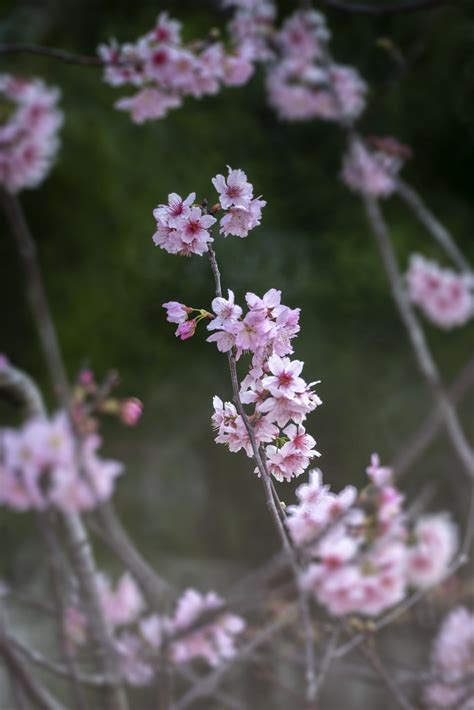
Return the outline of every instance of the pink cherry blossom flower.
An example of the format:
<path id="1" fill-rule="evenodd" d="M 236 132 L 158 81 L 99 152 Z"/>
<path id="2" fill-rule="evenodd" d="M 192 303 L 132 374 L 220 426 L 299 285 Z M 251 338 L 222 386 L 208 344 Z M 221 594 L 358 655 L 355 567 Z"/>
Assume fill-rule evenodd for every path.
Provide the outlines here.
<path id="1" fill-rule="evenodd" d="M 176 331 L 175 335 L 181 339 L 181 340 L 185 340 L 191 338 L 194 334 L 196 329 L 197 323 L 196 319 L 192 319 L 194 320 L 189 320 L 183 323 L 180 323 Z"/>
<path id="2" fill-rule="evenodd" d="M 457 529 L 447 515 L 438 514 L 424 516 L 417 521 L 414 530 L 416 541 L 415 545 L 409 549 L 407 562 L 408 576 L 411 585 L 420 588 L 426 588 L 434 585 L 441 581 L 446 575 L 448 567 L 456 552 L 458 545 Z"/>
<path id="3" fill-rule="evenodd" d="M 173 323 L 179 324 L 183 323 L 188 319 L 188 315 L 191 309 L 183 304 L 173 301 L 171 301 L 164 304 L 163 305 L 167 312 L 167 321 Z"/>
<path id="4" fill-rule="evenodd" d="M 463 325 L 474 316 L 474 281 L 472 276 L 456 273 L 450 269 L 442 269 L 435 263 L 429 261 L 418 255 L 412 255 L 410 262 L 410 266 L 406 277 L 409 297 L 412 302 L 418 305 L 425 315 L 436 325 L 446 330 Z"/>
<path id="5" fill-rule="evenodd" d="M 127 572 L 121 576 L 114 590 L 112 587 L 110 581 L 104 574 L 99 574 L 97 578 L 101 604 L 107 623 L 113 628 L 132 624 L 137 620 L 144 607 L 144 603 L 143 598 L 136 582 L 130 574 Z"/>
<path id="6" fill-rule="evenodd" d="M 159 205 L 153 212 L 154 217 L 156 218 L 157 222 L 164 226 L 175 228 L 179 225 L 179 218 L 187 216 L 193 203 L 195 202 L 196 194 L 193 192 L 188 195 L 184 200 L 176 193 L 169 194 L 168 199 L 168 205 Z"/>
<path id="7" fill-rule="evenodd" d="M 248 236 L 249 231 L 260 225 L 261 221 L 261 213 L 262 209 L 267 203 L 263 200 L 257 198 L 250 201 L 247 208 L 235 207 L 231 207 L 227 213 L 220 219 L 220 233 L 225 236 L 232 235 L 243 238 Z"/>
<path id="8" fill-rule="evenodd" d="M 396 189 L 396 178 L 403 165 L 403 159 L 398 155 L 390 154 L 380 150 L 373 152 L 360 140 L 353 140 L 343 163 L 342 177 L 347 186 L 356 192 L 380 198 L 390 196 Z"/>
<path id="9" fill-rule="evenodd" d="M 275 397 L 283 396 L 290 397 L 294 394 L 299 394 L 305 391 L 307 386 L 305 381 L 299 376 L 302 371 L 304 363 L 298 360 L 292 361 L 286 357 L 282 358 L 277 355 L 272 355 L 268 360 L 268 369 L 272 375 L 262 378 L 262 385 Z"/>
<path id="10" fill-rule="evenodd" d="M 461 606 L 452 610 L 445 618 L 434 642 L 431 657 L 431 674 L 434 678 L 425 686 L 423 695 L 427 708 L 446 708 L 454 710 L 459 707 L 463 698 L 467 698 L 469 694 L 469 684 L 472 679 L 472 662 L 474 655 L 474 614 L 466 608 Z"/>
<path id="11" fill-rule="evenodd" d="M 0 126 L 0 186 L 10 193 L 16 193 L 23 189 L 36 187 L 47 177 L 55 158 L 59 147 L 58 133 L 63 121 L 63 114 L 58 108 L 59 93 L 57 89 L 47 87 L 40 79 L 25 80 L 2 74 L 0 78 L 0 97 L 7 107 L 6 118 Z"/>
<path id="12" fill-rule="evenodd" d="M 228 174 L 227 178 L 220 174 L 216 175 L 212 180 L 214 186 L 220 197 L 220 203 L 223 209 L 227 210 L 233 206 L 239 208 L 248 209 L 253 196 L 253 186 L 247 181 L 247 177 L 244 171 L 240 169 L 235 170 L 228 166 Z"/>
<path id="13" fill-rule="evenodd" d="M 149 120 L 162 118 L 166 116 L 170 109 L 178 108 L 182 105 L 182 101 L 180 97 L 175 95 L 169 94 L 154 88 L 144 88 L 136 95 L 129 97 L 125 97 L 116 101 L 115 106 L 118 110 L 126 111 L 130 114 L 134 123 L 141 124 Z"/>
<path id="14" fill-rule="evenodd" d="M 132 397 L 123 401 L 120 406 L 120 420 L 126 425 L 131 427 L 136 426 L 143 412 L 143 404 L 139 399 Z"/>
<path id="15" fill-rule="evenodd" d="M 385 486 L 391 481 L 392 477 L 392 469 L 387 467 L 380 466 L 380 459 L 378 454 L 374 453 L 371 456 L 371 462 L 370 466 L 366 468 L 366 472 L 369 477 L 373 483 L 377 486 Z"/>

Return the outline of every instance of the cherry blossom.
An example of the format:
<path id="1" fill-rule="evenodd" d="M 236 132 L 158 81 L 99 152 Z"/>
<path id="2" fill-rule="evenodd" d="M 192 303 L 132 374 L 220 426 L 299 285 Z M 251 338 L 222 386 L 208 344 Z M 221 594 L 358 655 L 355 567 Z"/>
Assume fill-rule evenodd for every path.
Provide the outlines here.
<path id="1" fill-rule="evenodd" d="M 424 698 L 427 708 L 447 708 L 453 710 L 460 707 L 463 699 L 468 701 L 469 691 L 469 685 L 472 680 L 472 662 L 474 655 L 474 614 L 464 607 L 460 606 L 452 610 L 445 618 L 434 642 L 431 657 L 431 673 L 434 679 L 427 684 L 424 689 Z"/>
<path id="2" fill-rule="evenodd" d="M 1 433 L 0 478 L 0 503 L 21 511 L 35 509 L 40 511 L 54 505 L 64 511 L 78 511 L 89 510 L 112 496 L 116 477 L 122 473 L 122 465 L 116 461 L 100 459 L 96 453 L 102 441 L 95 433 L 85 436 L 80 443 L 76 443 L 67 415 L 61 412 L 50 420 L 30 419 L 20 430 L 4 429 Z"/>
<path id="3" fill-rule="evenodd" d="M 302 585 L 333 615 L 338 616 L 355 613 L 374 617 L 403 600 L 410 587 L 423 588 L 440 581 L 446 574 L 457 548 L 457 534 L 453 524 L 446 515 L 434 515 L 422 517 L 411 530 L 403 510 L 403 496 L 390 482 L 387 468 L 380 466 L 379 457 L 373 453 L 371 465 L 367 469 L 371 484 L 359 494 L 352 485 L 337 494 L 332 493 L 328 485 L 323 484 L 321 471 L 310 471 L 309 483 L 300 485 L 296 492 L 299 504 L 287 507 L 287 526 L 294 544 L 304 550 L 311 560 L 301 578 Z"/>
<path id="4" fill-rule="evenodd" d="M 347 186 L 356 192 L 373 196 L 377 198 L 390 196 L 396 189 L 396 178 L 403 165 L 403 161 L 400 155 L 392 152 L 386 152 L 382 150 L 372 151 L 362 140 L 354 139 L 351 144 L 343 163 L 342 177 Z"/>
<path id="5" fill-rule="evenodd" d="M 410 265 L 406 277 L 408 292 L 411 301 L 419 306 L 428 319 L 438 326 L 446 330 L 463 325 L 474 316 L 474 281 L 472 275 L 458 274 L 451 269 L 441 268 L 434 262 L 425 259 L 419 255 L 413 255 L 410 260 Z"/>
<path id="6" fill-rule="evenodd" d="M 46 178 L 51 168 L 59 147 L 58 132 L 63 122 L 63 113 L 58 109 L 59 89 L 49 88 L 40 79 L 25 79 L 3 74 L 0 77 L 0 101 L 4 107 L 3 118 L 0 124 L 0 183 L 9 193 L 16 193 L 22 189 L 36 187 Z"/>

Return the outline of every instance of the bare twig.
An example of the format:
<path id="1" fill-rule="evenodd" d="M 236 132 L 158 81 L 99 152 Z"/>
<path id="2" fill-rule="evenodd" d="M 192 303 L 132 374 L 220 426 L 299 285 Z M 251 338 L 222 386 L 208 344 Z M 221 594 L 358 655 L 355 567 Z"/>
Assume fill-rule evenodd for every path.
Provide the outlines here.
<path id="1" fill-rule="evenodd" d="M 410 208 L 421 223 L 425 226 L 427 230 L 445 251 L 460 270 L 468 273 L 472 272 L 471 266 L 457 245 L 454 239 L 450 233 L 431 211 L 423 201 L 418 193 L 410 186 L 399 178 L 397 184 L 397 191 L 400 196 Z"/>
<path id="2" fill-rule="evenodd" d="M 397 455 L 391 464 L 391 467 L 395 472 L 398 478 L 405 474 L 409 469 L 435 439 L 442 425 L 442 420 L 440 411 L 437 407 L 425 420 Z M 447 394 L 453 406 L 458 405 L 467 393 L 474 385 L 474 357 L 466 365 L 448 390 Z"/>
<path id="3" fill-rule="evenodd" d="M 225 675 L 234 667 L 236 663 L 240 663 L 250 656 L 261 646 L 269 641 L 282 629 L 294 620 L 294 615 L 290 609 L 287 613 L 271 623 L 252 639 L 247 645 L 240 649 L 238 655 L 229 661 L 222 664 L 216 669 L 201 679 L 185 693 L 183 697 L 172 706 L 171 710 L 184 710 L 199 698 L 211 695 L 215 690 Z"/>
<path id="4" fill-rule="evenodd" d="M 29 43 L 0 43 L 0 54 L 30 54 L 43 56 L 61 61 L 67 63 L 87 67 L 99 68 L 105 66 L 106 62 L 97 56 L 87 56 L 75 54 L 61 49 L 42 46 L 37 44 Z"/>
<path id="5" fill-rule="evenodd" d="M 234 404 L 243 421 L 251 443 L 253 456 L 264 488 L 267 505 L 276 527 L 295 579 L 301 617 L 305 638 L 306 660 L 306 678 L 307 700 L 313 703 L 317 692 L 314 649 L 314 637 L 308 598 L 306 593 L 299 584 L 300 572 L 298 560 L 281 518 L 281 505 L 277 508 L 273 492 L 271 478 L 267 468 L 265 458 L 258 445 L 253 428 L 241 400 L 235 355 L 233 351 L 229 351 L 227 355 L 232 386 Z M 222 298 L 222 288 L 220 274 L 214 250 L 209 243 L 208 251 L 211 268 L 214 276 L 216 296 Z"/>
<path id="6" fill-rule="evenodd" d="M 424 334 L 403 287 L 388 229 L 377 201 L 366 194 L 363 198 L 369 222 L 375 237 L 388 278 L 393 298 L 405 327 L 420 370 L 439 408 L 441 416 L 454 448 L 469 478 L 474 479 L 474 454 L 467 440 L 455 410 L 444 389 L 438 369 L 429 349 Z"/>
<path id="7" fill-rule="evenodd" d="M 399 2 L 392 4 L 368 4 L 342 0 L 321 0 L 321 4 L 327 7 L 337 10 L 349 13 L 370 15 L 377 16 L 410 13 L 434 9 L 450 2 L 450 0 L 410 0 L 403 2 Z"/>
<path id="8" fill-rule="evenodd" d="M 17 638 L 8 632 L 5 636 L 10 646 L 31 663 L 44 670 L 60 678 L 66 679 L 70 679 L 71 675 L 68 667 L 49 658 L 30 646 L 25 644 Z M 83 685 L 98 689 L 103 688 L 109 683 L 109 679 L 102 675 L 86 673 L 77 670 L 76 675 L 79 682 Z"/>
<path id="9" fill-rule="evenodd" d="M 66 710 L 63 705 L 52 696 L 39 682 L 31 673 L 29 669 L 10 646 L 3 630 L 4 629 L 0 629 L 0 655 L 10 673 L 15 679 L 25 694 L 35 706 L 41 710 Z"/>
<path id="10" fill-rule="evenodd" d="M 98 508 L 95 514 L 98 525 L 93 527 L 122 563 L 132 574 L 139 584 L 150 608 L 155 609 L 162 609 L 165 602 L 174 596 L 173 588 L 166 580 L 159 576 L 138 550 L 129 537 L 115 511 L 114 507 L 109 503 L 105 503 Z"/>
<path id="11" fill-rule="evenodd" d="M 83 595 L 88 614 L 90 631 L 94 642 L 99 667 L 111 681 L 104 691 L 105 707 L 109 710 L 126 710 L 127 706 L 126 696 L 122 689 L 115 650 L 109 629 L 103 615 L 97 584 L 96 569 L 93 553 L 85 528 L 79 515 L 75 513 L 63 513 L 62 518 L 68 537 L 75 569 Z M 33 381 L 9 365 L 4 365 L 0 370 L 0 384 L 6 384 L 10 392 L 15 382 L 18 387 L 16 394 L 18 399 L 24 403 L 26 409 L 39 417 L 45 417 L 46 413 L 41 396 Z"/>
<path id="12" fill-rule="evenodd" d="M 401 710 L 415 710 L 414 706 L 407 699 L 399 686 L 394 674 L 387 670 L 381 660 L 376 651 L 373 638 L 369 638 L 365 643 L 361 645 L 361 651 L 368 660 L 372 667 L 383 683 Z"/>

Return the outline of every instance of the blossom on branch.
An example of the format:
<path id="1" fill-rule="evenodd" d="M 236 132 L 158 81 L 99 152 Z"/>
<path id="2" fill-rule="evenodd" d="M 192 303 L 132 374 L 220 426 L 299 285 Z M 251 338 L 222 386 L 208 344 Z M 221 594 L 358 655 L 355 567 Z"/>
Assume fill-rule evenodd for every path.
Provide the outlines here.
<path id="1" fill-rule="evenodd" d="M 461 606 L 454 609 L 445 618 L 434 642 L 431 657 L 431 673 L 433 677 L 424 688 L 424 698 L 427 708 L 435 709 L 442 708 L 453 710 L 463 707 L 470 708 L 469 699 L 472 695 L 472 676 L 474 653 L 474 614 L 466 608 Z M 467 705 L 463 705 L 463 701 L 467 701 Z"/>
<path id="2" fill-rule="evenodd" d="M 328 485 L 323 485 L 320 471 L 310 471 L 310 482 L 299 487 L 296 492 L 299 504 L 287 508 L 288 515 L 286 523 L 294 544 L 307 554 L 311 561 L 302 576 L 302 584 L 334 617 L 356 613 L 368 616 L 376 616 L 402 601 L 410 588 L 423 589 L 438 583 L 446 576 L 458 546 L 456 528 L 446 514 L 421 517 L 413 527 L 408 523 L 403 507 L 403 496 L 391 483 L 389 469 L 380 466 L 378 456 L 374 454 L 368 472 L 372 482 L 359 494 L 353 486 L 348 486 L 338 494 L 331 492 Z"/>
<path id="3" fill-rule="evenodd" d="M 470 275 L 457 273 L 450 269 L 439 267 L 435 262 L 430 261 L 419 255 L 413 255 L 410 260 L 410 264 L 406 277 L 409 299 L 419 307 L 428 319 L 438 326 L 446 330 L 463 325 L 474 316 L 474 278 Z"/>
<path id="4" fill-rule="evenodd" d="M 63 113 L 58 109 L 59 89 L 49 88 L 40 79 L 25 79 L 3 74 L 0 78 L 0 105 L 1 109 L 0 128 L 0 185 L 10 193 L 16 193 L 22 189 L 36 187 L 47 177 L 59 148 L 58 132 L 63 122 Z"/>
<path id="5" fill-rule="evenodd" d="M 55 507 L 67 512 L 88 511 L 112 497 L 116 477 L 122 473 L 122 464 L 112 460 L 100 459 L 96 453 L 102 440 L 95 434 L 86 435 L 77 443 L 67 416 L 63 411 L 50 420 L 31 419 L 20 430 L 4 429 L 1 433 L 0 466 L 0 503 L 19 511 L 40 510 Z"/>

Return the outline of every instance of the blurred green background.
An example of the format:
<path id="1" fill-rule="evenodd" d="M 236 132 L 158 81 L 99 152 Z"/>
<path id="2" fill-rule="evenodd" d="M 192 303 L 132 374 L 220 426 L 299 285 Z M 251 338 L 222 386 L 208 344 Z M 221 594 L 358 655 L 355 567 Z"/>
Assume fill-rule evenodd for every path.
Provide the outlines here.
<path id="1" fill-rule="evenodd" d="M 172 191 L 214 199 L 210 178 L 229 165 L 245 169 L 257 193 L 267 200 L 262 226 L 247 239 L 218 239 L 216 246 L 225 288 L 231 287 L 241 302 L 247 289 L 260 294 L 272 286 L 282 290 L 285 305 L 302 307 L 302 332 L 295 344 L 295 356 L 304 360 L 306 380 L 322 379 L 318 391 L 325 402 L 307 422 L 323 455 L 319 462 L 327 480 L 338 489 L 348 482 L 362 482 L 371 451 L 378 451 L 384 463 L 394 457 L 432 407 L 395 311 L 360 203 L 338 180 L 344 139 L 334 126 L 323 122 L 281 123 L 266 104 L 262 76 L 258 74 L 249 85 L 198 101 L 191 99 L 164 120 L 137 127 L 111 105 L 124 92 L 104 85 L 99 69 L 75 67 L 34 56 L 1 57 L 2 71 L 35 75 L 61 87 L 65 122 L 59 159 L 48 180 L 38 189 L 20 195 L 38 244 L 48 293 L 71 376 L 87 361 L 100 378 L 111 366 L 121 371 L 121 395 L 137 395 L 146 405 L 139 428 L 125 431 L 115 424 L 104 427 L 107 454 L 126 461 L 127 472 L 119 484 L 115 503 L 145 552 L 177 582 L 207 588 L 264 559 L 278 545 L 249 459 L 214 444 L 210 424 L 212 394 L 231 395 L 225 359 L 200 334 L 184 344 L 175 338 L 160 304 L 171 299 L 207 308 L 213 296 L 212 278 L 206 258 L 177 258 L 153 247 L 153 208 Z M 432 12 L 378 19 L 327 11 L 334 37 L 333 52 L 339 62 L 355 65 L 371 85 L 371 106 L 361 124 L 363 132 L 394 136 L 413 147 L 416 156 L 404 172 L 452 231 L 468 257 L 473 259 L 474 57 L 474 8 L 468 0 Z M 97 0 L 36 2 L 1 2 L 1 41 L 33 41 L 89 55 L 112 35 L 125 42 L 150 29 L 158 12 L 166 9 L 183 21 L 187 39 L 205 35 L 210 27 L 224 28 L 226 16 L 215 2 Z M 26 306 L 19 262 L 5 224 L 2 220 L 0 300 L 3 305 L 0 351 L 39 380 L 46 392 L 48 383 L 31 317 Z M 427 483 L 434 484 L 433 506 L 449 506 L 462 517 L 463 494 L 458 463 L 444 435 L 403 482 L 409 495 Z M 3 575 L 23 580 L 31 574 L 36 547 L 26 533 L 32 523 L 28 516 L 2 514 Z M 385 204 L 403 270 L 412 251 L 444 259 L 404 206 L 393 198 Z M 445 334 L 426 324 L 429 339 L 448 382 L 473 353 L 474 325 Z M 417 56 L 394 84 L 395 62 L 378 41 L 388 37 L 405 57 Z M 463 409 L 466 425 L 474 435 L 472 396 Z M 279 488 L 285 502 L 293 502 L 293 484 Z M 11 421 L 11 412 L 1 409 L 4 421 Z M 292 8 L 289 2 L 280 4 L 283 13 Z"/>

